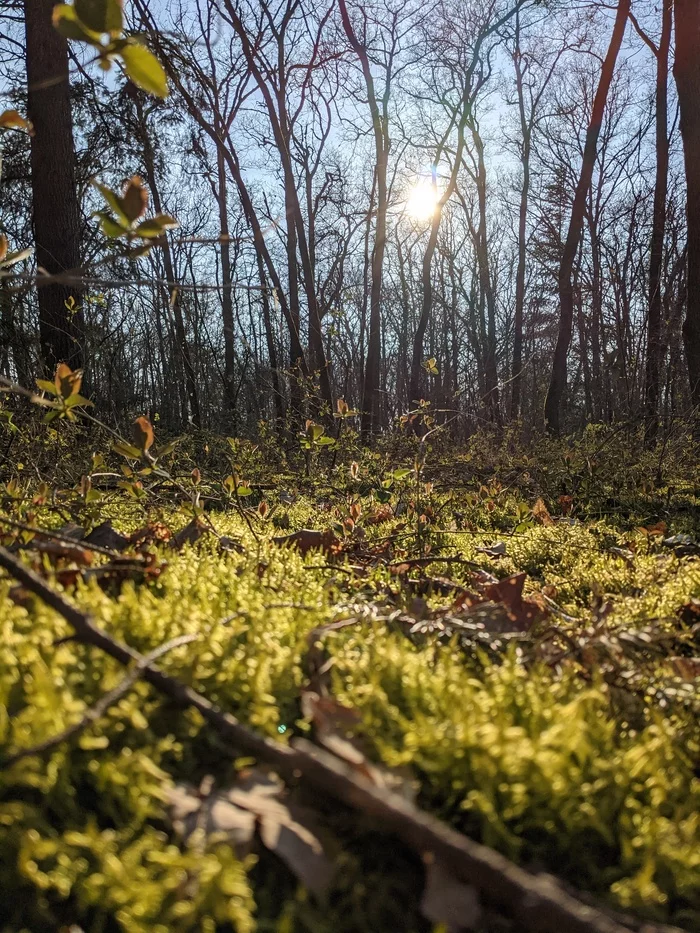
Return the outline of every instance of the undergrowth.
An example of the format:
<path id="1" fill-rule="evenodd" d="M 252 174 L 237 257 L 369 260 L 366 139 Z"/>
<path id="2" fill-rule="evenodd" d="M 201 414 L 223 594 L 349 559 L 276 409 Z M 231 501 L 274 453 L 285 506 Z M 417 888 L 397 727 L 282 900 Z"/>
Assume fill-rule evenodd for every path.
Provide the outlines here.
<path id="1" fill-rule="evenodd" d="M 540 456 L 477 441 L 448 460 L 437 444 L 424 464 L 412 465 L 417 445 L 409 438 L 372 455 L 360 455 L 349 436 L 340 457 L 322 451 L 310 478 L 289 472 L 272 482 L 254 445 L 227 445 L 192 482 L 201 494 L 197 540 L 179 547 L 148 545 L 160 572 L 104 582 L 92 567 L 75 566 L 70 554 L 35 553 L 32 533 L 6 527 L 4 541 L 26 549 L 28 558 L 116 638 L 145 653 L 182 634 L 198 636 L 163 656 L 161 667 L 268 737 L 285 743 L 314 729 L 302 701 L 312 648 L 326 660 L 324 688 L 353 718 L 351 732 L 362 753 L 400 774 L 421 806 L 530 869 L 549 871 L 615 908 L 700 931 L 700 695 L 696 668 L 700 628 L 700 560 L 697 555 L 697 475 L 677 459 L 675 474 L 658 475 L 613 464 L 588 465 L 584 447 L 546 447 Z M 58 615 L 4 576 L 0 581 L 0 879 L 3 933 L 44 933 L 72 923 L 91 931 L 271 931 L 291 933 L 430 931 L 419 907 L 424 866 L 373 824 L 328 802 L 314 801 L 334 833 L 335 880 L 321 896 L 305 891 L 289 868 L 268 851 L 238 856 L 222 838 L 180 837 L 169 819 L 168 794 L 175 783 L 229 785 L 246 762 L 233 756 L 193 712 L 180 712 L 141 680 L 97 721 L 46 753 L 11 759 L 71 725 L 124 675 L 115 661 L 70 639 L 71 630 Z M 77 518 L 86 533 L 105 519 L 126 536 L 155 521 L 175 530 L 194 517 L 157 489 L 145 500 L 128 488 L 36 495 L 37 483 L 19 472 L 3 495 L 4 518 L 50 529 Z M 526 572 L 525 603 L 539 613 L 511 639 L 473 613 L 502 607 L 473 597 L 473 588 Z M 332 534 L 331 549 L 272 540 L 305 528 Z M 234 465 L 245 501 L 225 501 L 220 480 Z M 179 455 L 180 485 L 192 463 L 185 443 Z M 473 619 L 480 619 L 481 642 L 470 635 Z"/>

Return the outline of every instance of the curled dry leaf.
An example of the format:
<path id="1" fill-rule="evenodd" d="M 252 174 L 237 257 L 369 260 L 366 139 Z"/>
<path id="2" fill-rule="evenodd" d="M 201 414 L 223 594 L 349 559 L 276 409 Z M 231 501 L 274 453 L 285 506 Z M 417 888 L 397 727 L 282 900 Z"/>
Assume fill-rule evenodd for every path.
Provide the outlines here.
<path id="1" fill-rule="evenodd" d="M 149 420 L 145 417 L 141 416 L 134 421 L 133 428 L 133 435 L 136 447 L 143 452 L 147 452 L 154 442 L 154 433 L 153 428 Z"/>

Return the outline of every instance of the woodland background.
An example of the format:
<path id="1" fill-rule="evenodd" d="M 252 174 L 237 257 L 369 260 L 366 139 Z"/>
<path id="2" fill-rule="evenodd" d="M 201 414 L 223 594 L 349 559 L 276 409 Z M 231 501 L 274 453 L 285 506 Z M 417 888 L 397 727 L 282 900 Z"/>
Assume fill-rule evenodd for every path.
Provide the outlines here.
<path id="1" fill-rule="evenodd" d="M 364 436 L 388 427 L 420 402 L 462 435 L 485 423 L 521 422 L 527 437 L 546 423 L 554 433 L 595 421 L 644 424 L 648 442 L 697 410 L 700 399 L 700 318 L 694 210 L 698 92 L 698 14 L 693 1 L 539 2 L 529 0 L 332 1 L 136 0 L 126 8 L 127 28 L 152 46 L 167 72 L 170 95 L 158 100 L 114 70 L 101 79 L 91 47 L 65 41 L 50 25 L 51 0 L 4 3 L 0 15 L 0 87 L 8 105 L 28 114 L 41 133 L 4 132 L 0 213 L 4 233 L 17 251 L 36 242 L 36 254 L 0 273 L 0 372 L 26 386 L 61 361 L 86 370 L 85 387 L 105 418 L 119 424 L 145 412 L 172 433 L 192 426 L 251 437 L 263 420 L 275 429 L 334 408 L 339 396 L 361 413 Z M 143 178 L 153 209 L 179 221 L 147 255 L 135 256 L 94 213 L 105 204 L 92 179 L 115 189 L 135 173 Z M 685 138 L 691 213 L 686 215 Z M 57 277 L 37 289 L 37 270 Z"/>

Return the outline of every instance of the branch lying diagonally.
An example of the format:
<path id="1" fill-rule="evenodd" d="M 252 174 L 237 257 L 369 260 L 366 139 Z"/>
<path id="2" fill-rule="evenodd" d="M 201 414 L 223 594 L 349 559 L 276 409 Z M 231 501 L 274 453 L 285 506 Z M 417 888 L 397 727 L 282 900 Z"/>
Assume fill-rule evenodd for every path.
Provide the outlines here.
<path id="1" fill-rule="evenodd" d="M 600 910 L 585 904 L 562 889 L 553 878 L 533 875 L 520 868 L 498 853 L 465 837 L 395 794 L 378 788 L 355 774 L 348 766 L 330 754 L 300 739 L 291 748 L 263 737 L 219 709 L 194 690 L 162 672 L 135 650 L 116 641 L 96 625 L 90 616 L 82 612 L 4 548 L 0 546 L 0 566 L 62 616 L 73 628 L 78 641 L 99 648 L 124 665 L 137 664 L 145 680 L 180 706 L 195 708 L 212 727 L 239 752 L 246 752 L 269 764 L 288 780 L 303 783 L 376 820 L 422 856 L 431 854 L 461 880 L 477 888 L 484 903 L 516 919 L 519 929 L 544 933 L 628 933 L 631 927 L 624 925 Z M 670 933 L 671 928 L 648 925 L 643 928 L 644 933 Z"/>

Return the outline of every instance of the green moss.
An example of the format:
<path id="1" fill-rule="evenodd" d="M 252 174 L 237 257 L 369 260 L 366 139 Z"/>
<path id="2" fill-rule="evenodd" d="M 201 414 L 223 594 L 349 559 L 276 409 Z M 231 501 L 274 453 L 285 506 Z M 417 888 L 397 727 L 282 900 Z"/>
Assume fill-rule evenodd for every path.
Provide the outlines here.
<path id="1" fill-rule="evenodd" d="M 549 869 L 619 907 L 700 930 L 700 728 L 691 710 L 645 704 L 633 728 L 601 678 L 529 665 L 514 651 L 497 664 L 456 645 L 428 640 L 420 646 L 372 615 L 380 615 L 396 580 L 381 567 L 359 576 L 317 569 L 324 559 L 271 545 L 274 525 L 258 523 L 258 542 L 238 516 L 211 512 L 217 531 L 242 537 L 248 552 L 219 554 L 213 537 L 163 556 L 170 565 L 154 585 L 126 583 L 117 596 L 105 594 L 94 582 L 79 585 L 73 595 L 112 635 L 145 653 L 177 635 L 195 633 L 198 640 L 172 650 L 161 662 L 164 668 L 267 736 L 283 741 L 308 729 L 299 708 L 308 633 L 355 601 L 368 609 L 367 620 L 326 636 L 323 647 L 333 656 L 332 689 L 337 699 L 360 712 L 359 732 L 376 760 L 409 770 L 419 783 L 419 802 L 460 829 L 529 867 Z M 422 869 L 414 857 L 342 810 L 326 814 L 342 842 L 337 880 L 326 901 L 316 902 L 272 856 L 240 862 L 228 846 L 215 842 L 201 849 L 182 845 L 165 821 L 164 796 L 174 780 L 194 782 L 211 773 L 223 787 L 234 775 L 230 755 L 191 712 L 176 711 L 147 685 L 139 682 L 101 721 L 46 756 L 23 759 L 0 773 L 0 890 L 16 892 L 0 931 L 43 933 L 70 922 L 91 931 L 269 931 L 302 933 L 427 931 L 418 909 Z M 502 575 L 523 569 L 532 577 L 527 587 L 555 586 L 559 604 L 586 626 L 593 592 L 613 602 L 607 625 L 635 627 L 662 616 L 672 626 L 679 608 L 700 592 L 700 561 L 676 557 L 648 536 L 601 521 L 529 527 L 506 537 L 507 556 L 489 560 L 477 548 L 494 541 L 494 529 L 515 519 L 510 493 L 491 511 L 467 492 L 429 498 L 436 516 L 426 534 L 431 542 Z M 123 676 L 119 666 L 97 650 L 58 640 L 71 633 L 63 620 L 38 602 L 21 607 L 8 598 L 9 580 L 0 581 L 0 753 L 6 758 L 63 730 Z M 327 527 L 348 511 L 343 494 L 325 511 L 304 497 L 274 513 L 287 513 L 290 527 Z M 144 521 L 138 507 L 114 496 L 101 507 L 126 531 Z M 365 548 L 393 531 L 395 522 L 365 528 Z M 633 543 L 638 550 L 630 563 L 608 549 Z M 396 535 L 411 535 L 416 521 L 409 512 Z M 468 568 L 454 566 L 451 579 L 468 580 Z M 445 575 L 444 564 L 429 569 Z"/>

